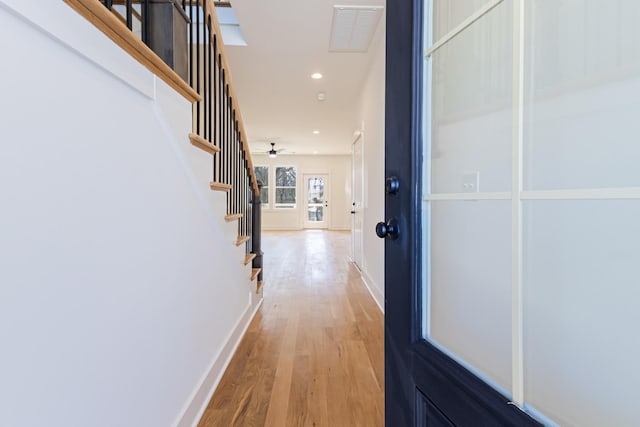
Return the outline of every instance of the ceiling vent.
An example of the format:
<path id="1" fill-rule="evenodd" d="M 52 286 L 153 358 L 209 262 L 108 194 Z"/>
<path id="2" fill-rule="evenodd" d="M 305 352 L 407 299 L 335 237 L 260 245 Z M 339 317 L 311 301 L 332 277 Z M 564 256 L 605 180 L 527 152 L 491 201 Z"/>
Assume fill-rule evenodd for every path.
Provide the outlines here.
<path id="1" fill-rule="evenodd" d="M 334 52 L 367 52 L 372 39 L 383 11 L 383 6 L 363 6 L 335 5 L 334 8 L 329 51 Z"/>

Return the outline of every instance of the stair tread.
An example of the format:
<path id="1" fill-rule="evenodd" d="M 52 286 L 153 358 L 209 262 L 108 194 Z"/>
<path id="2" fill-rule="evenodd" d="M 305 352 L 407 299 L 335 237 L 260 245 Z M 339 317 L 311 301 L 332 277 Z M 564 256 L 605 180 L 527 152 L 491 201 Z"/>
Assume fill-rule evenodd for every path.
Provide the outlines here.
<path id="1" fill-rule="evenodd" d="M 199 148 L 212 154 L 217 154 L 220 150 L 217 146 L 209 142 L 202 137 L 194 133 L 189 133 L 189 137 L 191 144 Z"/>
<path id="2" fill-rule="evenodd" d="M 252 253 L 250 253 L 245 255 L 244 265 L 248 265 L 256 256 L 256 254 Z"/>
<path id="3" fill-rule="evenodd" d="M 239 213 L 235 214 L 229 214 L 225 215 L 225 221 L 230 222 L 237 220 L 243 217 L 243 214 Z"/>
<path id="4" fill-rule="evenodd" d="M 239 235 L 236 241 L 236 246 L 239 246 L 246 242 L 250 239 L 250 236 L 247 236 Z"/>
<path id="5" fill-rule="evenodd" d="M 259 293 L 263 285 L 263 281 L 261 280 L 257 282 L 256 293 Z"/>
<path id="6" fill-rule="evenodd" d="M 252 270 L 251 279 L 252 281 L 256 279 L 261 271 L 263 269 L 259 268 L 253 268 Z"/>
<path id="7" fill-rule="evenodd" d="M 220 182 L 212 181 L 211 183 L 210 181 L 210 186 L 211 190 L 228 192 L 232 189 L 232 185 Z"/>

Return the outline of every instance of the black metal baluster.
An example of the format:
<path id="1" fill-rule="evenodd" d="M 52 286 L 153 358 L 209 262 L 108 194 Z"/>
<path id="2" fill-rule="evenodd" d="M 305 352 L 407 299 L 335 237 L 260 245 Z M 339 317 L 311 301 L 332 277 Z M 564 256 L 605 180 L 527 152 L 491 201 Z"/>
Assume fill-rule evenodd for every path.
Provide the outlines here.
<path id="1" fill-rule="evenodd" d="M 213 71 L 212 64 L 213 47 L 212 43 L 213 39 L 211 29 L 211 16 L 206 17 L 208 21 L 207 25 L 209 30 L 208 45 L 207 52 L 208 50 L 208 71 L 207 75 L 208 83 L 208 90 L 207 94 L 208 114 L 207 120 L 208 126 L 208 139 L 212 144 L 216 144 L 213 135 L 213 113 L 212 109 L 213 105 L 212 94 L 213 96 L 212 79 L 212 75 Z M 216 163 L 216 158 L 219 156 L 213 156 L 212 161 L 213 174 L 212 177 L 215 177 Z"/>
<path id="2" fill-rule="evenodd" d="M 195 29 L 196 33 L 196 44 L 195 48 L 196 56 L 196 90 L 198 94 L 201 94 L 200 69 L 200 9 L 199 5 L 196 9 Z M 202 105 L 202 101 L 198 103 L 196 118 L 196 134 L 201 135 L 200 120 Z"/>
<path id="3" fill-rule="evenodd" d="M 112 8 L 113 3 L 112 0 L 105 0 L 104 3 L 106 7 L 110 10 L 112 9 Z"/>
<path id="4" fill-rule="evenodd" d="M 150 0 L 143 0 L 141 5 L 142 11 L 142 20 L 141 24 L 142 28 L 142 41 L 148 46 L 150 37 L 149 27 L 149 6 Z M 184 10 L 184 5 L 183 8 Z"/>
<path id="5" fill-rule="evenodd" d="M 132 29 L 132 10 L 133 6 L 132 4 L 132 0 L 127 0 L 125 1 L 126 9 L 126 25 L 131 31 Z"/>
<path id="6" fill-rule="evenodd" d="M 226 105 L 226 96 L 224 90 L 226 83 L 226 76 L 225 70 L 221 67 L 222 76 L 221 83 L 220 99 L 221 117 L 222 122 L 221 125 L 221 141 L 223 149 L 223 181 L 225 184 L 229 184 L 228 177 L 228 164 L 227 160 L 228 156 L 227 135 Z"/>
<path id="7" fill-rule="evenodd" d="M 242 179 L 243 197 L 242 204 L 244 213 L 243 222 L 243 232 L 248 236 L 248 230 L 246 226 L 246 218 L 248 217 L 247 196 L 247 164 L 246 153 L 243 149 L 243 168 Z"/>
<path id="8" fill-rule="evenodd" d="M 194 87 L 193 77 L 194 67 L 194 53 L 193 36 L 193 32 L 195 27 L 193 23 L 193 3 L 192 5 L 193 0 L 189 0 L 189 22 L 190 22 L 188 34 L 189 52 L 189 83 L 191 87 Z M 184 6 L 186 0 L 183 0 L 183 8 Z"/>
<path id="9" fill-rule="evenodd" d="M 230 109 L 232 121 L 231 123 L 232 135 L 231 141 L 232 147 L 232 169 L 233 193 L 232 201 L 233 209 L 233 213 L 238 213 L 237 204 L 237 193 L 239 190 L 236 179 L 237 171 L 237 166 L 236 159 L 237 155 L 236 150 L 236 140 L 235 117 L 235 111 L 233 108 L 233 102 L 232 98 L 230 104 Z"/>
<path id="10" fill-rule="evenodd" d="M 220 147 L 219 138 L 216 138 L 219 129 L 219 125 L 217 111 L 218 100 L 217 100 L 219 73 L 219 69 L 217 63 L 217 37 L 214 33 L 213 38 L 213 57 L 214 63 L 213 76 L 214 80 L 213 89 L 213 113 L 212 120 L 214 125 L 213 128 L 213 133 L 214 143 Z M 219 181 L 220 155 L 214 157 L 214 168 L 213 173 L 214 177 L 214 181 Z"/>
<path id="11" fill-rule="evenodd" d="M 207 67 L 208 40 L 209 36 L 208 29 L 205 20 L 202 27 L 203 31 L 202 49 L 203 83 L 203 98 L 202 102 L 203 106 L 203 131 L 202 135 L 205 140 L 209 141 L 208 136 L 208 124 L 207 120 L 208 114 L 208 97 L 209 95 L 208 90 Z M 203 1 L 202 3 L 203 17 L 206 21 L 207 16 L 207 12 L 206 8 L 207 2 Z"/>
<path id="12" fill-rule="evenodd" d="M 236 175 L 237 173 L 236 181 L 238 185 L 238 191 L 237 195 L 236 200 L 238 207 L 238 213 L 242 213 L 241 196 L 243 190 L 241 184 L 240 180 L 241 174 L 241 166 L 240 168 L 241 161 L 240 138 L 239 139 L 238 122 L 236 121 L 234 122 L 236 133 L 236 141 L 237 151 L 236 166 L 237 164 Z"/>
<path id="13" fill-rule="evenodd" d="M 225 82 L 225 96 L 224 94 L 225 102 L 225 123 L 226 133 L 225 137 L 226 151 L 226 156 L 225 160 L 226 164 L 226 182 L 230 185 L 232 184 L 231 179 L 231 146 L 230 140 L 231 136 L 230 119 L 229 109 L 228 88 L 227 84 Z M 231 195 L 233 190 L 231 188 L 228 194 L 228 207 L 231 208 Z"/>

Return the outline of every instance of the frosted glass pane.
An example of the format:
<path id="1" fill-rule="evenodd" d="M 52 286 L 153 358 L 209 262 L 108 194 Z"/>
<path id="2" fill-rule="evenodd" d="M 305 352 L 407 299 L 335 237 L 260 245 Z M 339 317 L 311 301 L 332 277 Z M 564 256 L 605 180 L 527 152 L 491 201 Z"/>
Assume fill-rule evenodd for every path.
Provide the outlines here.
<path id="1" fill-rule="evenodd" d="M 510 201 L 482 201 L 478 202 L 431 202 L 431 247 L 430 320 L 430 338 L 438 343 L 476 369 L 490 380 L 507 390 L 511 388 L 511 231 Z"/>
<path id="2" fill-rule="evenodd" d="M 640 186 L 640 169 L 637 165 L 640 154 L 638 139 L 640 132 L 640 27 L 640 0 L 537 0 L 527 3 L 526 56 L 527 84 L 525 90 L 525 189 L 536 190 Z"/>
<path id="3" fill-rule="evenodd" d="M 623 201 L 529 201 L 524 203 L 524 334 L 525 400 L 531 405 L 564 426 L 640 426 L 637 396 L 640 382 L 640 254 L 640 200 Z"/>
<path id="4" fill-rule="evenodd" d="M 438 50 L 432 55 L 431 144 L 432 167 L 431 172 L 431 192 L 436 193 L 463 193 L 463 182 L 466 175 L 479 173 L 479 191 L 511 191 L 512 86 L 512 2 L 504 2 Z"/>
<path id="5" fill-rule="evenodd" d="M 466 19 L 484 6 L 489 3 L 489 0 L 433 0 L 433 41 L 436 41 L 460 24 Z"/>

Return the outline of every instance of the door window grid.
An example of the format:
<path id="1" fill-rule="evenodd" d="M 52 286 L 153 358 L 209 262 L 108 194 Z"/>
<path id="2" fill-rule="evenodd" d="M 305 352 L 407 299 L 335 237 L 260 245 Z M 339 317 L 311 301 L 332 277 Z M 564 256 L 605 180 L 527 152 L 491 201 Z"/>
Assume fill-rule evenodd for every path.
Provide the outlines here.
<path id="1" fill-rule="evenodd" d="M 514 59 L 512 68 L 514 84 L 512 104 L 513 111 L 511 183 L 513 191 L 497 192 L 458 193 L 454 192 L 433 194 L 431 188 L 430 165 L 423 175 L 424 186 L 426 193 L 424 197 L 424 213 L 428 219 L 432 201 L 459 201 L 502 200 L 511 201 L 512 219 L 512 316 L 514 320 L 512 327 L 513 357 L 512 363 L 513 381 L 511 389 L 512 400 L 521 407 L 525 406 L 523 362 L 523 306 L 522 287 L 523 227 L 522 206 L 524 200 L 593 200 L 640 199 L 640 187 L 526 190 L 523 185 L 523 168 L 531 166 L 524 163 L 525 65 L 530 58 L 525 57 L 525 26 L 528 22 L 524 19 L 532 19 L 525 12 L 525 0 L 513 0 L 513 49 Z M 431 94 L 432 78 L 432 55 L 444 45 L 491 11 L 502 2 L 511 0 L 496 0 L 487 2 L 485 6 L 469 17 L 443 37 L 431 45 L 431 34 L 426 30 L 425 35 L 426 46 L 430 46 L 426 52 L 425 75 L 425 94 Z M 431 149 L 431 128 L 432 100 L 425 96 L 425 107 L 424 134 L 428 136 L 424 146 L 430 163 Z M 429 285 L 429 276 L 426 269 L 430 270 L 430 254 L 425 254 L 425 265 L 423 303 L 427 310 L 430 302 Z M 423 309 L 423 329 L 425 338 L 430 336 L 429 314 Z M 433 0 L 428 8 L 426 22 L 431 22 L 433 14 Z M 425 221 L 425 240 L 431 235 L 429 222 Z"/>

